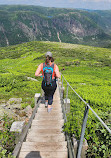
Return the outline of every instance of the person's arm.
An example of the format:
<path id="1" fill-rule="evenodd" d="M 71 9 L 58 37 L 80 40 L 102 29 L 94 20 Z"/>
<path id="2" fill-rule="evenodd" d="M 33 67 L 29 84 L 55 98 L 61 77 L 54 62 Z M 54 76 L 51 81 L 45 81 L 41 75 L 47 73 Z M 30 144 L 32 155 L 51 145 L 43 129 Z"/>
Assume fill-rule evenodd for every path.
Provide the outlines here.
<path id="1" fill-rule="evenodd" d="M 37 69 L 35 73 L 35 76 L 42 76 L 42 74 L 40 72 L 42 71 L 41 67 L 43 66 L 40 64 Z"/>
<path id="2" fill-rule="evenodd" d="M 56 78 L 60 78 L 61 77 L 58 66 L 56 64 L 55 66 L 55 70 Z"/>

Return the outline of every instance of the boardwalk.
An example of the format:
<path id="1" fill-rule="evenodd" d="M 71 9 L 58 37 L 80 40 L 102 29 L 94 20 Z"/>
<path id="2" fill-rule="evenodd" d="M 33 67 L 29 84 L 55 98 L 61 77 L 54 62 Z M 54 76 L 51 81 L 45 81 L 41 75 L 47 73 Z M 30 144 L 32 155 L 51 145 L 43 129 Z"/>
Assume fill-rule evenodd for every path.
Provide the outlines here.
<path id="1" fill-rule="evenodd" d="M 21 150 L 19 156 L 19 158 L 67 158 L 67 142 L 65 141 L 65 137 L 63 132 L 61 131 L 63 130 L 62 127 L 64 123 L 60 99 L 59 89 L 57 87 L 57 89 L 54 96 L 53 108 L 51 112 L 49 113 L 47 113 L 47 109 L 45 108 L 44 104 L 40 104 L 40 105 L 37 112 L 35 117 L 32 123 L 31 130 L 30 128 L 27 136 L 26 141 L 27 142 L 23 142 Z"/>

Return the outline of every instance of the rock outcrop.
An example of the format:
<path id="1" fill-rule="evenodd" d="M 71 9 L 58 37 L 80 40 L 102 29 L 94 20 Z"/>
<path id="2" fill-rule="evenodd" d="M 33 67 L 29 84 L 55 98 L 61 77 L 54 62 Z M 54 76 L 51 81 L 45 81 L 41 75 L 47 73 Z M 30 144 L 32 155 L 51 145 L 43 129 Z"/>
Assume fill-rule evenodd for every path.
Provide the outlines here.
<path id="1" fill-rule="evenodd" d="M 26 108 L 22 108 L 21 104 L 22 102 L 22 98 L 10 98 L 6 103 L 0 104 L 0 130 L 4 129 L 2 128 L 3 126 L 3 118 L 5 114 L 10 118 L 12 118 L 17 121 L 21 121 L 28 122 L 28 121 L 31 116 L 33 110 L 29 104 Z"/>

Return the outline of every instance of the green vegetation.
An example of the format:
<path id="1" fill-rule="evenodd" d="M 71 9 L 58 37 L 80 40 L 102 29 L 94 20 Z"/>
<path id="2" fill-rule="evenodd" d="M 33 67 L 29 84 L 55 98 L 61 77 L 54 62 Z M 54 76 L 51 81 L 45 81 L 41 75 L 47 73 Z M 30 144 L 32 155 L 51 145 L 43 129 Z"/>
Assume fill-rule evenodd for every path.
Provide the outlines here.
<path id="1" fill-rule="evenodd" d="M 111 129 L 111 115 L 111 102 L 110 98 L 111 92 L 111 50 L 104 48 L 99 48 L 87 46 L 70 44 L 51 42 L 37 42 L 35 41 L 14 46 L 4 47 L 6 48 L 1 47 L 0 51 L 0 55 L 1 59 L 0 64 L 1 69 L 0 74 L 0 102 L 8 101 L 7 100 L 12 97 L 21 97 L 23 101 L 21 106 L 24 108 L 28 105 L 34 106 L 34 94 L 41 91 L 41 78 L 37 78 L 38 81 L 31 81 L 26 78 L 28 77 L 35 78 L 35 71 L 39 64 L 45 60 L 44 55 L 47 51 L 51 51 L 55 59 L 55 63 L 58 64 L 60 70 L 67 80 L 76 91 L 90 105 Z M 99 158 L 103 157 L 105 158 L 109 158 L 111 154 L 111 139 L 109 133 L 103 128 L 99 122 L 92 113 L 93 112 L 89 111 L 89 115 L 85 137 L 88 143 L 89 147 L 87 151 L 87 157 L 92 158 Z M 81 128 L 84 112 L 85 105 L 81 102 L 77 96 L 69 88 L 69 97 L 71 100 L 71 111 L 68 115 L 68 121 L 65 126 L 64 130 L 70 134 L 74 134 L 76 139 L 80 139 Z M 66 85 L 64 81 L 65 87 Z"/>
<path id="2" fill-rule="evenodd" d="M 0 157 L 3 158 L 14 158 L 14 155 L 13 157 L 11 153 L 14 149 L 16 137 L 16 134 L 14 132 L 10 132 L 10 129 L 11 125 L 13 122 L 14 121 L 13 118 L 9 118 L 5 113 L 3 119 L 4 122 L 3 127 L 3 131 L 0 131 Z"/>

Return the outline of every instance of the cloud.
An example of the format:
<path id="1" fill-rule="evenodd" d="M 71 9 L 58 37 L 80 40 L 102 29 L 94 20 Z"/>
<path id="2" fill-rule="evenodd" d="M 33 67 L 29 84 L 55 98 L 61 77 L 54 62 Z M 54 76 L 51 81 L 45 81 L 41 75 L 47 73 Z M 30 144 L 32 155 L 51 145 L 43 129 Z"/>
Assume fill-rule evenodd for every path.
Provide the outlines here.
<path id="1" fill-rule="evenodd" d="M 105 3 L 110 2 L 111 2 L 111 0 L 84 0 L 82 1 L 91 2 L 107 2 Z"/>
<path id="2" fill-rule="evenodd" d="M 13 4 L 30 5 L 36 5 L 50 7 L 66 8 L 80 8 L 98 10 L 107 10 L 111 9 L 111 0 L 0 0 L 0 4 L 11 4 L 9 5 Z"/>
<path id="3" fill-rule="evenodd" d="M 107 2 L 105 3 L 109 2 L 110 4 L 111 0 L 81 0 L 81 2 Z M 70 4 L 71 3 L 77 2 L 77 0 L 68 0 Z"/>

